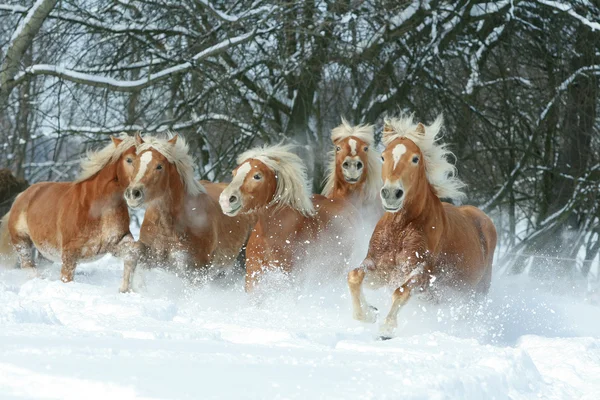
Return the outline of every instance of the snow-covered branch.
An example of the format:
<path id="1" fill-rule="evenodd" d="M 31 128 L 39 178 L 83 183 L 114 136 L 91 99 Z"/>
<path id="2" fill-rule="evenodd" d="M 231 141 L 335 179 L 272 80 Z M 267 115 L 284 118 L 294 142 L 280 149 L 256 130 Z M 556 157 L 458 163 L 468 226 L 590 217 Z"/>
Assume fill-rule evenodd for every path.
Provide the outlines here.
<path id="1" fill-rule="evenodd" d="M 29 75 L 45 75 L 54 76 L 69 81 L 90 86 L 106 88 L 116 91 L 123 92 L 135 92 L 153 85 L 176 74 L 182 74 L 187 72 L 196 66 L 200 62 L 208 58 L 216 55 L 233 47 L 249 41 L 259 32 L 263 33 L 255 27 L 251 32 L 231 38 L 226 39 L 218 43 L 203 50 L 192 57 L 189 61 L 170 67 L 136 80 L 119 80 L 114 78 L 78 72 L 71 69 L 58 66 L 41 64 L 28 67 L 14 78 L 13 84 L 17 84 Z"/>
<path id="2" fill-rule="evenodd" d="M 591 73 L 595 75 L 600 75 L 600 65 L 592 65 L 583 67 L 577 70 L 566 79 L 556 88 L 556 92 L 554 97 L 549 101 L 541 113 L 537 121 L 538 126 L 546 117 L 548 113 L 553 106 L 557 100 L 562 94 L 571 84 L 579 75 L 586 73 Z"/>
<path id="3" fill-rule="evenodd" d="M 567 13 L 571 16 L 575 18 L 585 25 L 589 27 L 594 31 L 600 31 L 600 22 L 592 21 L 577 13 L 573 8 L 572 4 L 566 4 L 562 2 L 554 1 L 542 0 L 538 0 L 538 2 L 545 5 L 553 8 Z"/>

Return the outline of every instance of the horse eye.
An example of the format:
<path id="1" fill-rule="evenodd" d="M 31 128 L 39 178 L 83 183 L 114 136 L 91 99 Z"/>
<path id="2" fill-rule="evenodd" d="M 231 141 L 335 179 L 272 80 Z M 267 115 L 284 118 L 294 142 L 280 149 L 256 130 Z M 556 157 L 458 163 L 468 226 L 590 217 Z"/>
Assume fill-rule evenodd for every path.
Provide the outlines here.
<path id="1" fill-rule="evenodd" d="M 419 159 L 419 157 L 418 156 L 414 156 L 412 160 L 413 163 L 416 164 L 418 163 Z"/>
<path id="2" fill-rule="evenodd" d="M 255 174 L 253 178 L 256 180 L 260 180 L 261 179 L 261 175 L 259 174 Z"/>
<path id="3" fill-rule="evenodd" d="M 156 169 L 158 170 L 162 170 L 163 168 L 164 167 L 160 164 L 158 165 L 157 165 Z"/>
<path id="4" fill-rule="evenodd" d="M 126 161 L 128 164 L 132 164 L 133 163 L 133 159 L 129 158 L 127 158 Z"/>
<path id="5" fill-rule="evenodd" d="M 381 157 L 382 162 L 386 161 L 384 160 L 384 156 L 381 156 Z"/>
<path id="6" fill-rule="evenodd" d="M 365 146 L 363 150 L 366 152 L 368 151 L 368 146 Z"/>
<path id="7" fill-rule="evenodd" d="M 341 147 L 340 146 L 336 146 L 336 151 L 340 151 L 341 149 Z"/>

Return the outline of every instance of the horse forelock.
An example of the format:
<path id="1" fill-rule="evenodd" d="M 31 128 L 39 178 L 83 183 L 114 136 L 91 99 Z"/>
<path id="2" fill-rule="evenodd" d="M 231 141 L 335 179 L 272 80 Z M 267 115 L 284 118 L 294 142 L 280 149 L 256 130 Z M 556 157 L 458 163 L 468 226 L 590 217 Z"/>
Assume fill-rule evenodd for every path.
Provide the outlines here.
<path id="1" fill-rule="evenodd" d="M 273 171 L 274 171 L 277 179 L 276 191 L 273 199 L 273 203 L 277 203 L 279 207 L 288 206 L 307 216 L 315 214 L 314 206 L 310 197 L 306 167 L 302 161 L 296 154 L 292 153 L 293 145 L 279 145 L 258 147 L 247 151 L 241 154 L 237 160 L 237 164 L 241 165 L 248 160 L 253 159 L 260 161 Z"/>
<path id="2" fill-rule="evenodd" d="M 423 155 L 425 164 L 425 169 L 428 181 L 431 185 L 439 198 L 447 198 L 460 201 L 466 196 L 463 190 L 466 185 L 456 176 L 457 170 L 455 166 L 448 161 L 448 157 L 454 157 L 453 153 L 447 149 L 447 145 L 438 142 L 437 137 L 441 131 L 443 123 L 443 116 L 439 115 L 431 125 L 425 127 L 425 133 L 417 132 L 418 124 L 414 122 L 414 114 L 400 116 L 397 118 L 386 118 L 382 141 L 386 147 L 396 140 L 402 138 L 410 139 L 420 150 Z"/>
<path id="3" fill-rule="evenodd" d="M 169 142 L 175 135 L 169 132 L 166 138 L 162 138 L 153 136 L 145 136 L 142 143 L 137 145 L 137 151 L 139 155 L 144 151 L 153 149 L 165 157 L 169 163 L 174 165 L 184 185 L 186 192 L 190 195 L 194 196 L 202 193 L 206 193 L 206 189 L 199 181 L 195 179 L 194 172 L 194 163 L 193 159 L 189 153 L 189 147 L 186 141 L 183 137 L 179 136 L 174 144 Z"/>
<path id="4" fill-rule="evenodd" d="M 347 119 L 342 118 L 342 123 L 331 131 L 331 138 L 333 142 L 353 136 L 361 140 L 370 146 L 374 144 L 374 126 L 369 124 L 362 124 L 354 126 L 348 123 Z"/>
<path id="5" fill-rule="evenodd" d="M 87 180 L 95 175 L 108 165 L 118 161 L 120 157 L 132 147 L 135 146 L 135 139 L 123 132 L 117 137 L 122 140 L 116 147 L 112 141 L 103 148 L 97 151 L 91 151 L 87 152 L 86 157 L 81 162 L 81 171 L 75 182 L 81 182 Z"/>

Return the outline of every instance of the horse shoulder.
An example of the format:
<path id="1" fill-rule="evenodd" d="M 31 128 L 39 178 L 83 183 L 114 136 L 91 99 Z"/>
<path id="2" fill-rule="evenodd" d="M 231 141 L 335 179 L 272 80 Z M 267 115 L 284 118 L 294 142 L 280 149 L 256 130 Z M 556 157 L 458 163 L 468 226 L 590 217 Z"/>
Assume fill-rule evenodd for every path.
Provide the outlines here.
<path id="1" fill-rule="evenodd" d="M 208 195 L 214 200 L 218 203 L 220 194 L 222 193 L 222 191 L 226 188 L 228 184 L 224 183 L 216 182 L 212 182 L 204 180 L 199 181 L 204 187 L 205 188 Z"/>

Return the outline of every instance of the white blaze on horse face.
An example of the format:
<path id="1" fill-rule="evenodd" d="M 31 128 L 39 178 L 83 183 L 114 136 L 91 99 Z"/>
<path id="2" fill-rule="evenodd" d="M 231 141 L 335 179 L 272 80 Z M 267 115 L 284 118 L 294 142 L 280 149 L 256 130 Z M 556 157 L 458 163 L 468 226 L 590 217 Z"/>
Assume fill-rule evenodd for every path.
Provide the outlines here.
<path id="1" fill-rule="evenodd" d="M 219 198 L 219 202 L 223 211 L 231 211 L 231 205 L 229 199 L 232 194 L 238 194 L 239 191 L 245 180 L 246 176 L 252 168 L 249 162 L 244 162 L 238 169 L 235 176 L 231 182 L 227 187 L 221 194 Z"/>
<path id="2" fill-rule="evenodd" d="M 356 140 L 350 138 L 349 143 L 351 150 L 351 154 L 352 156 L 356 156 L 357 152 L 357 144 Z"/>
<path id="3" fill-rule="evenodd" d="M 152 159 L 152 155 L 153 156 L 151 151 L 146 151 L 148 152 L 143 153 L 140 158 L 140 166 L 137 174 L 133 182 L 135 184 L 139 183 L 139 181 L 144 177 L 148 165 Z"/>
<path id="4" fill-rule="evenodd" d="M 395 169 L 403 154 L 406 153 L 407 149 L 405 145 L 403 144 L 397 144 L 392 151 L 392 153 L 394 161 L 394 169 Z"/>

